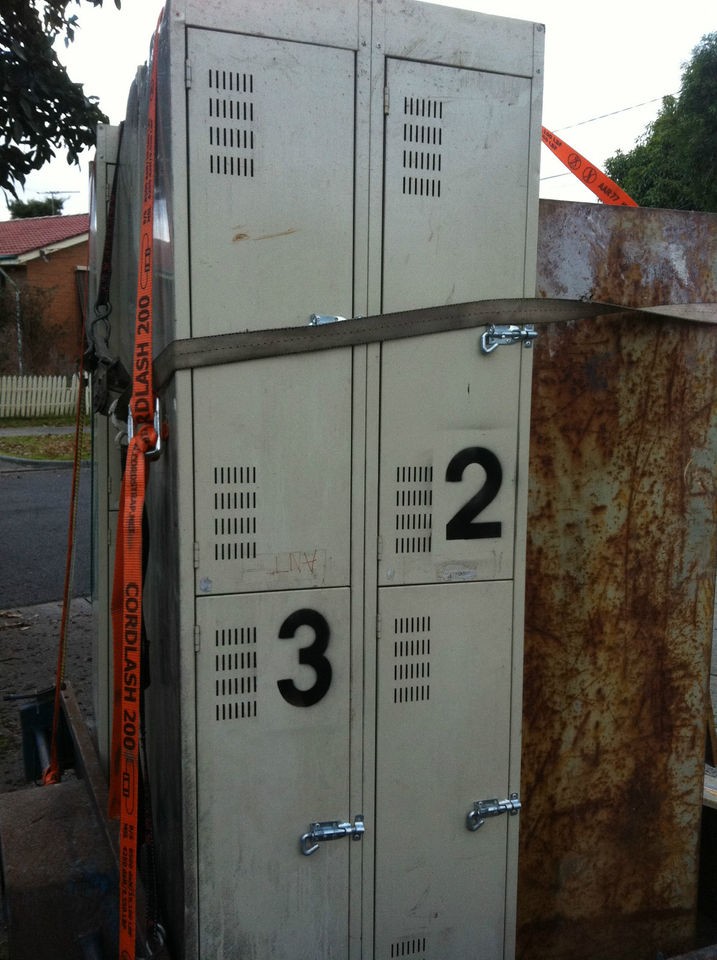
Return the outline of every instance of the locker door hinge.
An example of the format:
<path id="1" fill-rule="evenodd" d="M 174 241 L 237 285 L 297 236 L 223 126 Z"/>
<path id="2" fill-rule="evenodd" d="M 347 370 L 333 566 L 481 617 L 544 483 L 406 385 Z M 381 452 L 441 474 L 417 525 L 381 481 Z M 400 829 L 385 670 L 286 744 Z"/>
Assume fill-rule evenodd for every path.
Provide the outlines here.
<path id="1" fill-rule="evenodd" d="M 199 550 L 199 546 L 198 542 L 193 542 L 193 566 L 195 570 L 199 568 L 200 557 Z"/>
<path id="2" fill-rule="evenodd" d="M 383 559 L 383 538 L 380 534 L 377 539 L 377 558 L 379 562 Z"/>
<path id="3" fill-rule="evenodd" d="M 390 97 L 389 90 L 388 86 L 384 86 L 384 115 L 388 115 L 390 107 Z"/>
<path id="4" fill-rule="evenodd" d="M 194 649 L 195 653 L 199 653 L 201 645 L 201 630 L 199 625 L 195 623 L 193 632 L 194 634 Z"/>
<path id="5" fill-rule="evenodd" d="M 381 640 L 382 623 L 382 619 L 380 614 L 378 614 L 376 620 L 376 632 L 377 640 Z"/>
<path id="6" fill-rule="evenodd" d="M 192 84 L 192 72 L 191 63 L 188 58 L 185 62 L 185 85 L 186 89 L 190 89 Z"/>

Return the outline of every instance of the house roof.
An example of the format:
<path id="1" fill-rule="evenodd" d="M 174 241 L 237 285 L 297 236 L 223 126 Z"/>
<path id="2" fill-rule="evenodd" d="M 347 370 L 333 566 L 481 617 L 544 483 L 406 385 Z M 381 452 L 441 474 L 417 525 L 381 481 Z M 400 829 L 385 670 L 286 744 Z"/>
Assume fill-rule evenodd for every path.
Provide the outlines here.
<path id="1" fill-rule="evenodd" d="M 0 259 L 26 259 L 34 253 L 58 245 L 67 246 L 85 239 L 89 231 L 89 214 L 76 214 L 71 215 L 25 218 L 0 222 Z"/>

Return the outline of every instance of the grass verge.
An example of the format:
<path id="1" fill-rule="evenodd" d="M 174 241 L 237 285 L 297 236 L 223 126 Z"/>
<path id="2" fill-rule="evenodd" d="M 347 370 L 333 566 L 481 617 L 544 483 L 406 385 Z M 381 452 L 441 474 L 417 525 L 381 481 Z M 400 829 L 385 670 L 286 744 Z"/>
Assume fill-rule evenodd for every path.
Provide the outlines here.
<path id="1" fill-rule="evenodd" d="M 66 435 L 44 435 L 24 435 L 0 437 L 0 456 L 15 457 L 32 460 L 72 460 L 74 456 L 74 434 Z M 91 446 L 91 439 L 89 432 L 85 432 L 82 439 L 81 459 L 89 459 Z"/>

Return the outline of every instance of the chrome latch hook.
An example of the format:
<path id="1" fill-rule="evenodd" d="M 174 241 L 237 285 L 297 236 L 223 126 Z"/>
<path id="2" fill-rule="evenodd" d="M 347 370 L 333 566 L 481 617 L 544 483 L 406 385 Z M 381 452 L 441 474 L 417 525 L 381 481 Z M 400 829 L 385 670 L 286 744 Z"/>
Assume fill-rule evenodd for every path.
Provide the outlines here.
<path id="1" fill-rule="evenodd" d="M 493 799 L 476 801 L 473 805 L 473 809 L 466 814 L 466 826 L 469 831 L 475 832 L 484 824 L 486 819 L 498 816 L 507 813 L 511 816 L 516 816 L 521 808 L 521 803 L 518 793 L 511 793 L 508 799 L 504 800 Z"/>
<path id="2" fill-rule="evenodd" d="M 490 324 L 481 337 L 481 352 L 487 355 L 496 350 L 499 346 L 515 343 L 523 343 L 526 348 L 532 347 L 532 342 L 538 337 L 538 332 L 530 325 L 521 326 L 515 325 L 500 325 Z"/>
<path id="3" fill-rule="evenodd" d="M 315 822 L 310 825 L 309 831 L 300 837 L 300 848 L 303 855 L 310 856 L 318 850 L 320 842 L 327 841 L 349 836 L 355 841 L 361 840 L 365 828 L 363 815 L 357 815 L 354 823 L 334 821 Z"/>

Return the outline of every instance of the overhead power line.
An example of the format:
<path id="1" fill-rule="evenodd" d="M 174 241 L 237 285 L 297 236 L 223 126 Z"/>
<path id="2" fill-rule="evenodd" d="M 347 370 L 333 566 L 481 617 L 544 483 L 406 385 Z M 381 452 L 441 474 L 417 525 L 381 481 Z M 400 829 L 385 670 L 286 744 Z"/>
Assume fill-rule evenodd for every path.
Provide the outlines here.
<path id="1" fill-rule="evenodd" d="M 588 124 L 617 115 L 664 100 L 664 96 L 671 96 L 667 94 L 660 97 L 653 98 L 649 100 L 627 107 L 575 123 L 570 125 L 557 128 L 554 132 L 559 133 L 563 131 L 573 129 L 580 126 Z"/>

